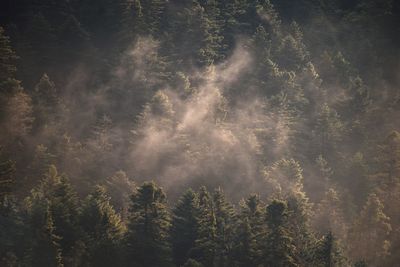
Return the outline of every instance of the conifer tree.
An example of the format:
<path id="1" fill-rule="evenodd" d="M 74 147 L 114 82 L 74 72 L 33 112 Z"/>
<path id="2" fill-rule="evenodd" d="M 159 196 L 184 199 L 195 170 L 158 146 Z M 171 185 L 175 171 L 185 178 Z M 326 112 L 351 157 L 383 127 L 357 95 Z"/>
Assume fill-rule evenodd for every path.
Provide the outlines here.
<path id="1" fill-rule="evenodd" d="M 177 266 L 181 266 L 186 263 L 189 259 L 190 252 L 191 252 L 195 245 L 195 242 L 198 236 L 199 220 L 199 208 L 198 197 L 196 193 L 190 189 L 185 192 L 173 210 L 172 215 L 171 239 L 174 261 Z"/>
<path id="2" fill-rule="evenodd" d="M 293 266 L 299 266 L 299 265 L 295 257 L 297 248 L 294 246 L 293 241 L 288 225 L 288 209 L 286 203 L 278 200 L 273 200 L 267 207 L 267 216 L 268 234 L 265 241 L 266 243 L 262 258 L 263 263 L 267 266 L 286 267 Z"/>
<path id="3" fill-rule="evenodd" d="M 321 106 L 319 114 L 317 116 L 314 130 L 313 134 L 314 134 L 315 141 L 314 141 L 317 147 L 317 153 L 321 154 L 324 158 L 328 158 L 328 155 L 336 155 L 333 153 L 337 147 L 338 142 L 343 139 L 344 130 L 344 126 L 337 112 L 325 103 Z"/>
<path id="4" fill-rule="evenodd" d="M 201 263 L 205 266 L 216 266 L 217 248 L 217 229 L 215 213 L 213 207 L 212 198 L 207 190 L 204 186 L 200 188 L 199 195 L 199 206 L 200 210 L 199 215 L 199 221 L 198 236 L 195 242 L 195 245 L 191 253 L 191 257 Z"/>
<path id="5" fill-rule="evenodd" d="M 312 249 L 316 241 L 313 233 L 311 229 L 310 219 L 312 214 L 312 206 L 306 194 L 301 187 L 294 191 L 287 197 L 289 230 L 292 233 L 294 246 L 297 248 L 296 253 L 296 257 L 301 265 L 305 265 L 310 264 L 312 257 Z"/>
<path id="6" fill-rule="evenodd" d="M 67 177 L 58 174 L 58 172 L 55 166 L 51 165 L 40 185 L 34 189 L 34 193 L 42 195 L 45 200 L 49 203 L 49 207 L 54 225 L 54 234 L 60 238 L 59 242 L 63 257 L 64 264 L 75 264 L 79 263 L 81 255 L 84 252 L 83 243 L 81 239 L 81 229 L 79 225 L 79 208 L 77 195 L 68 181 Z"/>
<path id="7" fill-rule="evenodd" d="M 203 45 L 199 52 L 200 60 L 202 62 L 206 64 L 204 65 L 209 65 L 217 62 L 218 60 L 223 58 L 222 52 L 223 50 L 223 37 L 221 33 L 223 25 L 223 22 L 221 16 L 221 12 L 217 0 L 207 0 L 204 6 L 205 16 L 205 25 L 203 30 L 205 34 L 204 36 Z"/>
<path id="8" fill-rule="evenodd" d="M 223 267 L 232 266 L 233 254 L 233 241 L 235 233 L 235 226 L 234 224 L 236 215 L 232 206 L 225 198 L 224 194 L 221 188 L 219 188 L 214 191 L 213 197 L 214 209 L 216 224 L 216 238 L 215 242 L 216 248 L 216 266 Z"/>
<path id="9" fill-rule="evenodd" d="M 116 266 L 120 265 L 119 244 L 121 240 L 124 229 L 120 216 L 114 210 L 110 203 L 110 197 L 107 196 L 104 188 L 100 186 L 97 186 L 92 194 L 87 197 L 83 204 L 82 211 L 80 218 L 80 224 L 87 235 L 88 236 L 87 245 L 89 256 L 88 264 L 92 266 Z"/>
<path id="10" fill-rule="evenodd" d="M 28 213 L 28 222 L 31 232 L 31 242 L 32 242 L 24 260 L 28 266 L 32 266 L 36 267 L 45 266 L 60 267 L 64 266 L 62 262 L 61 247 L 59 243 L 61 238 L 55 234 L 54 222 L 53 220 L 49 202 L 41 192 L 33 192 L 31 197 L 27 199 Z"/>
<path id="11" fill-rule="evenodd" d="M 3 153 L 3 147 L 0 146 L 0 204 L 1 206 L 6 197 L 11 194 L 13 190 L 13 188 L 15 184 L 15 162 L 5 157 Z"/>
<path id="12" fill-rule="evenodd" d="M 1 117 L 2 121 L 3 133 L 0 137 L 1 139 L 6 138 L 5 140 L 1 140 L 3 144 L 12 144 L 16 140 L 26 137 L 30 132 L 34 121 L 33 112 L 32 99 L 24 90 L 20 85 L 19 81 L 14 80 L 13 90 L 13 94 L 6 99 L 5 98 L 6 103 L 1 107 L 3 116 Z"/>
<path id="13" fill-rule="evenodd" d="M 265 215 L 264 213 L 264 209 L 258 195 L 252 195 L 241 203 L 241 208 L 236 228 L 234 241 L 235 245 L 234 250 L 234 258 L 238 266 L 256 266 L 260 263 L 261 249 L 263 245 L 263 240 L 265 237 L 266 232 L 264 220 Z"/>
<path id="14" fill-rule="evenodd" d="M 384 205 L 384 211 L 396 225 L 400 224 L 400 219 L 398 216 L 400 209 L 398 202 L 400 199 L 400 133 L 396 131 L 392 131 L 386 138 L 383 143 L 379 148 L 375 161 L 377 165 L 376 172 L 371 177 L 372 183 L 376 186 L 379 199 L 381 199 Z"/>
<path id="15" fill-rule="evenodd" d="M 8 90 L 8 84 L 11 80 L 15 78 L 16 68 L 16 63 L 17 57 L 15 53 L 11 47 L 9 38 L 4 33 L 4 29 L 0 26 L 0 90 L 1 94 L 5 94 Z"/>
<path id="16" fill-rule="evenodd" d="M 349 238 L 350 252 L 353 259 L 358 260 L 364 260 L 370 265 L 375 266 L 389 255 L 390 251 L 390 241 L 389 239 L 392 228 L 390 223 L 390 219 L 384 212 L 384 206 L 378 197 L 375 193 L 371 193 L 368 197 L 367 201 L 349 232 Z"/>
<path id="17" fill-rule="evenodd" d="M 329 232 L 318 241 L 316 248 L 314 253 L 313 266 L 327 266 L 332 267 L 349 266 L 347 261 L 343 254 L 342 249 L 338 242 L 334 236 L 331 232 Z"/>
<path id="18" fill-rule="evenodd" d="M 126 238 L 126 244 L 127 264 L 130 265 L 147 267 L 168 266 L 172 266 L 171 248 L 169 240 L 170 216 L 166 204 L 166 196 L 162 189 L 158 187 L 152 182 L 148 182 L 140 186 L 132 196 L 131 200 L 130 217 L 128 223 L 128 230 Z"/>
<path id="19" fill-rule="evenodd" d="M 34 105 L 35 127 L 36 128 L 47 125 L 53 123 L 56 116 L 58 106 L 60 101 L 58 97 L 56 88 L 54 82 L 51 81 L 48 75 L 44 73 L 41 78 L 37 85 L 35 86 L 34 91 L 33 101 Z"/>
<path id="20" fill-rule="evenodd" d="M 341 239 L 345 239 L 347 232 L 347 224 L 346 224 L 342 207 L 342 203 L 337 191 L 333 188 L 330 188 L 325 194 L 322 200 L 316 206 L 316 210 L 314 214 L 313 220 L 313 224 L 315 228 L 324 233 L 331 231 L 336 236 Z"/>

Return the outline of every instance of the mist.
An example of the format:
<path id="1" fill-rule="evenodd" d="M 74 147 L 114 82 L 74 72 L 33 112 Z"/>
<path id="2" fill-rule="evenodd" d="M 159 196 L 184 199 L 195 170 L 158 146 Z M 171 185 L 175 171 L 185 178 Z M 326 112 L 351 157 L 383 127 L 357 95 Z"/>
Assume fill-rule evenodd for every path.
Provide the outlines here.
<path id="1" fill-rule="evenodd" d="M 146 189 L 146 182 L 154 181 L 154 195 L 164 200 L 167 211 L 172 213 L 189 188 L 193 189 L 196 200 L 205 195 L 203 186 L 210 192 L 211 210 L 218 210 L 216 199 L 221 192 L 232 205 L 232 221 L 243 223 L 250 195 L 255 194 L 264 218 L 268 218 L 267 207 L 278 200 L 287 205 L 288 231 L 299 248 L 310 246 L 316 249 L 333 235 L 345 260 L 336 266 L 349 266 L 364 260 L 370 266 L 396 266 L 399 246 L 399 146 L 400 142 L 399 41 L 397 37 L 399 5 L 392 1 L 333 1 L 329 3 L 310 1 L 176 1 L 122 1 L 118 3 L 73 0 L 53 5 L 19 1 L 0 5 L 0 44 L 0 174 L 5 186 L 0 183 L 0 203 L 15 203 L 16 214 L 34 212 L 34 199 L 42 197 L 52 204 L 46 188 L 67 182 L 82 209 L 97 197 L 109 202 L 117 217 L 121 219 L 121 236 L 125 235 L 132 215 L 132 199 Z M 307 246 L 296 238 L 307 234 L 313 238 Z M 307 266 L 304 254 L 293 259 L 303 259 L 299 266 Z M 242 225 L 235 224 L 234 229 L 240 232 Z M 247 218 L 253 228 L 254 218 Z M 376 233 L 376 237 L 367 237 L 369 233 Z"/>

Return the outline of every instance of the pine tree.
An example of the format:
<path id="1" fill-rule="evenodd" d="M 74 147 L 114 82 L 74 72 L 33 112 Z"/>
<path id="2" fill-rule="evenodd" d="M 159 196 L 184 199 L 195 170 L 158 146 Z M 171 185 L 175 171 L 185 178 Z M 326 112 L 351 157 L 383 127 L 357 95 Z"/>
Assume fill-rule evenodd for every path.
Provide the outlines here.
<path id="1" fill-rule="evenodd" d="M 299 163 L 293 159 L 282 159 L 277 161 L 273 164 L 267 169 L 265 174 L 267 179 L 275 186 L 276 193 L 281 196 L 285 197 L 291 194 L 292 192 L 297 191 L 303 187 L 303 177 L 302 173 L 303 171 Z"/>
<path id="2" fill-rule="evenodd" d="M 27 136 L 31 131 L 34 120 L 33 114 L 32 99 L 24 90 L 20 85 L 19 81 L 14 80 L 13 94 L 6 99 L 6 103 L 1 107 L 3 116 L 1 117 L 2 121 L 3 133 L 4 134 L 0 135 L 0 139 L 3 144 L 8 144 L 12 143 L 16 140 L 20 139 Z"/>
<path id="3" fill-rule="evenodd" d="M 313 221 L 313 226 L 321 232 L 322 234 L 331 231 L 336 236 L 341 239 L 345 240 L 347 232 L 347 225 L 345 221 L 342 205 L 341 199 L 337 192 L 334 188 L 330 188 L 325 192 L 325 196 L 323 198 L 316 206 L 316 210 L 314 214 Z"/>
<path id="4" fill-rule="evenodd" d="M 0 205 L 2 205 L 3 201 L 11 194 L 15 185 L 15 162 L 7 158 L 5 158 L 5 156 L 3 152 L 3 147 L 0 146 Z"/>
<path id="5" fill-rule="evenodd" d="M 122 219 L 127 218 L 130 201 L 130 196 L 135 189 L 135 183 L 127 175 L 124 171 L 121 170 L 116 172 L 110 177 L 105 180 L 104 185 L 109 196 L 111 197 L 110 202 L 116 211 L 121 215 Z"/>
<path id="6" fill-rule="evenodd" d="M 59 242 L 61 238 L 55 234 L 54 222 L 53 220 L 49 202 L 41 192 L 33 192 L 31 197 L 27 199 L 28 215 L 28 224 L 31 230 L 31 242 L 32 242 L 24 260 L 28 266 L 41 267 L 41 266 L 58 267 L 64 266 L 62 262 L 61 249 Z"/>
<path id="7" fill-rule="evenodd" d="M 120 216 L 116 213 L 110 202 L 110 197 L 107 196 L 104 188 L 100 186 L 97 186 L 92 194 L 87 197 L 83 204 L 82 211 L 80 218 L 80 224 L 88 237 L 87 243 L 87 247 L 89 254 L 89 260 L 88 264 L 92 266 L 118 266 L 120 258 L 119 251 L 119 245 L 124 229 Z"/>
<path id="8" fill-rule="evenodd" d="M 9 91 L 9 84 L 11 80 L 15 78 L 16 70 L 16 63 L 17 57 L 15 53 L 11 47 L 9 37 L 5 36 L 4 29 L 0 26 L 0 89 L 1 95 Z"/>
<path id="9" fill-rule="evenodd" d="M 299 266 L 299 265 L 295 256 L 297 248 L 293 245 L 293 239 L 289 231 L 288 222 L 288 210 L 287 205 L 285 202 L 274 200 L 267 206 L 267 216 L 268 234 L 265 241 L 265 249 L 262 258 L 263 263 L 268 266 L 284 267 L 295 266 Z"/>
<path id="10" fill-rule="evenodd" d="M 29 226 L 23 219 L 21 209 L 17 202 L 15 197 L 9 193 L 7 195 L 3 195 L 0 201 L 0 266 L 17 266 L 22 263 L 22 257 L 26 252 L 29 245 L 31 245 L 30 240 L 27 234 L 29 231 Z"/>
<path id="11" fill-rule="evenodd" d="M 204 34 L 205 33 L 204 39 L 204 43 L 202 47 L 199 52 L 200 61 L 206 65 L 210 65 L 214 63 L 223 58 L 222 52 L 223 48 L 223 40 L 222 31 L 223 23 L 219 6 L 217 0 L 207 0 L 204 6 L 205 16 Z"/>
<path id="12" fill-rule="evenodd" d="M 126 238 L 126 249 L 128 264 L 136 266 L 150 267 L 165 266 L 172 266 L 171 248 L 170 246 L 168 232 L 170 228 L 170 216 L 166 204 L 166 196 L 161 188 L 157 187 L 153 182 L 148 182 L 140 186 L 132 196 L 131 200 L 130 217 L 128 223 L 128 230 Z"/>
<path id="13" fill-rule="evenodd" d="M 34 107 L 35 127 L 36 129 L 40 127 L 46 127 L 47 125 L 55 122 L 57 112 L 57 108 L 60 101 L 57 94 L 57 90 L 54 83 L 50 79 L 48 75 L 44 73 L 41 78 L 37 85 L 35 86 L 34 91 L 33 99 Z"/>
<path id="14" fill-rule="evenodd" d="M 321 106 L 319 114 L 317 116 L 314 130 L 313 132 L 315 140 L 315 143 L 317 147 L 317 151 L 325 158 L 329 155 L 335 154 L 327 151 L 332 151 L 334 152 L 337 147 L 337 144 L 342 140 L 344 132 L 344 126 L 337 112 L 325 103 Z"/>
<path id="15" fill-rule="evenodd" d="M 185 192 L 173 210 L 172 217 L 171 235 L 171 239 L 174 261 L 177 266 L 181 266 L 188 261 L 191 250 L 194 248 L 196 240 L 198 236 L 199 218 L 199 208 L 198 197 L 196 193 L 190 189 Z"/>
<path id="16" fill-rule="evenodd" d="M 232 266 L 233 254 L 233 241 L 235 233 L 235 224 L 234 226 L 235 218 L 235 213 L 233 208 L 231 204 L 226 200 L 223 192 L 221 188 L 215 190 L 213 195 L 214 211 L 216 223 L 216 238 L 215 242 L 216 248 L 216 266 L 221 267 Z"/>
<path id="17" fill-rule="evenodd" d="M 289 231 L 292 233 L 294 246 L 297 248 L 296 253 L 296 257 L 301 265 L 305 265 L 310 264 L 312 257 L 312 249 L 316 241 L 313 233 L 311 229 L 311 225 L 310 220 L 312 213 L 312 204 L 310 203 L 308 197 L 301 186 L 294 191 L 287 197 L 288 213 Z"/>
<path id="18" fill-rule="evenodd" d="M 379 265 L 379 263 L 389 255 L 390 247 L 390 240 L 389 240 L 392 229 L 390 222 L 390 218 L 384 213 L 384 206 L 376 194 L 371 193 L 368 198 L 366 203 L 360 213 L 354 224 L 350 230 L 349 235 L 350 254 L 354 260 L 364 260 L 369 264 L 373 266 Z"/>
<path id="19" fill-rule="evenodd" d="M 199 219 L 198 236 L 195 242 L 195 246 L 191 252 L 191 257 L 201 263 L 205 266 L 216 266 L 217 240 L 217 233 L 216 218 L 213 207 L 213 203 L 210 194 L 204 186 L 200 188 L 199 197 L 199 209 L 200 207 Z"/>
<path id="20" fill-rule="evenodd" d="M 265 215 L 263 209 L 262 204 L 258 195 L 252 195 L 244 201 L 241 202 L 241 210 L 238 219 L 235 235 L 234 244 L 235 242 L 234 255 L 235 260 L 239 266 L 256 266 L 260 263 L 261 249 L 265 234 L 264 219 Z"/>
<path id="21" fill-rule="evenodd" d="M 165 0 L 156 0 L 144 1 L 142 0 L 141 3 L 143 17 L 144 17 L 146 33 L 151 35 L 156 36 L 162 33 L 162 28 L 163 18 L 166 6 L 169 2 Z"/>
<path id="22" fill-rule="evenodd" d="M 81 238 L 81 230 L 79 224 L 79 212 L 78 199 L 76 194 L 72 187 L 69 183 L 67 177 L 58 174 L 58 172 L 55 166 L 51 165 L 40 185 L 34 189 L 34 193 L 42 195 L 48 203 L 55 229 L 54 230 L 54 234 L 60 238 L 59 242 L 63 257 L 64 264 L 75 264 L 79 263 L 81 255 L 84 252 L 83 245 Z"/>
<path id="23" fill-rule="evenodd" d="M 375 173 L 370 178 L 377 189 L 379 198 L 383 201 L 385 214 L 386 213 L 396 225 L 400 225 L 400 219 L 398 216 L 400 209 L 398 203 L 400 200 L 400 132 L 394 131 L 387 136 L 382 145 L 379 146 L 379 149 L 375 159 Z"/>
<path id="24" fill-rule="evenodd" d="M 336 267 L 349 266 L 347 261 L 343 254 L 342 249 L 338 242 L 334 236 L 331 232 L 327 233 L 322 239 L 318 241 L 314 254 L 313 262 L 313 266 L 330 267 Z"/>

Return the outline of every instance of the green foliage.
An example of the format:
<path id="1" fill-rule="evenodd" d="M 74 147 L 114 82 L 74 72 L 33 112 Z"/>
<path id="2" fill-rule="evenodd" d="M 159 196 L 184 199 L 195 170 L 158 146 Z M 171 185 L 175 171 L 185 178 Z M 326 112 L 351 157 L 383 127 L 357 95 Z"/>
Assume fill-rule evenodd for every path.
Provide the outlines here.
<path id="1" fill-rule="evenodd" d="M 263 204 L 262 204 L 258 195 L 253 195 L 240 203 L 241 208 L 236 227 L 234 242 L 234 258 L 238 265 L 239 266 L 256 266 L 260 263 L 261 249 L 263 245 L 262 243 L 265 236 L 264 217 L 265 217 Z"/>
<path id="2" fill-rule="evenodd" d="M 46 0 L 40 1 L 4 0 L 0 7 L 0 266 L 174 266 L 348 266 L 350 261 L 356 266 L 396 266 L 400 260 L 400 140 L 398 118 L 400 104 L 398 65 L 400 41 L 398 37 L 400 7 L 396 1 L 348 0 L 323 1 L 253 0 Z M 168 204 L 163 190 L 150 182 L 136 188 L 132 178 L 144 181 L 151 177 L 163 183 L 173 202 Z M 242 200 L 237 211 L 227 199 L 235 201 L 252 192 L 260 194 Z M 173 205 L 183 189 L 205 185 L 199 192 L 188 191 Z M 227 196 L 218 188 L 212 195 L 205 189 L 223 185 Z M 265 210 L 262 200 L 276 198 Z M 70 176 L 59 175 L 53 164 Z"/>
<path id="3" fill-rule="evenodd" d="M 198 197 L 196 193 L 190 189 L 186 191 L 172 211 L 171 240 L 174 261 L 177 266 L 187 265 L 191 266 L 195 264 L 192 259 L 188 258 L 195 245 L 195 241 L 198 239 L 199 217 L 199 208 Z"/>
<path id="4" fill-rule="evenodd" d="M 354 259 L 364 259 L 368 264 L 375 265 L 390 254 L 390 241 L 389 239 L 392 228 L 390 224 L 390 219 L 383 211 L 383 204 L 375 193 L 371 193 L 368 197 L 367 201 L 364 206 L 350 231 L 349 238 L 350 250 Z"/>
<path id="5" fill-rule="evenodd" d="M 199 194 L 199 206 L 200 210 L 199 215 L 199 222 L 198 235 L 195 241 L 195 245 L 191 253 L 191 257 L 195 259 L 199 262 L 206 266 L 213 266 L 216 264 L 217 250 L 217 225 L 215 213 L 213 208 L 213 204 L 212 199 L 209 193 L 205 187 L 201 187 Z"/>
<path id="6" fill-rule="evenodd" d="M 132 202 L 130 210 L 130 217 L 128 223 L 128 230 L 126 238 L 126 252 L 128 263 L 138 266 L 172 266 L 171 247 L 169 240 L 170 218 L 166 204 L 166 196 L 162 189 L 158 187 L 152 182 L 148 182 L 139 187 L 136 192 L 132 195 Z"/>
<path id="7" fill-rule="evenodd" d="M 64 266 L 62 262 L 60 240 L 61 239 L 55 232 L 54 222 L 49 201 L 39 192 L 35 193 L 27 200 L 28 216 L 29 224 L 32 237 L 30 248 L 25 260 L 27 265 L 32 266 L 50 266 L 59 267 Z"/>
<path id="8" fill-rule="evenodd" d="M 233 248 L 234 244 L 235 226 L 235 212 L 232 206 L 225 198 L 223 191 L 219 188 L 214 191 L 213 198 L 213 203 L 215 220 L 216 232 L 216 237 L 215 241 L 216 249 L 215 254 L 216 266 L 232 266 Z"/>
<path id="9" fill-rule="evenodd" d="M 2 94 L 6 92 L 7 92 L 7 83 L 11 79 L 15 78 L 16 70 L 16 61 L 17 57 L 15 53 L 10 44 L 9 38 L 4 34 L 4 30 L 1 26 L 0 28 L 0 82 L 0 90 Z"/>
<path id="10" fill-rule="evenodd" d="M 3 149 L 4 148 L 0 147 L 0 203 L 3 203 L 4 199 L 9 195 L 11 194 L 15 185 L 15 179 L 14 175 L 15 171 L 15 163 L 11 160 L 7 159 L 3 154 Z"/>
<path id="11" fill-rule="evenodd" d="M 288 208 L 286 203 L 278 200 L 273 200 L 267 207 L 267 216 L 266 220 L 268 227 L 268 233 L 265 242 L 265 248 L 262 257 L 263 262 L 267 265 L 280 266 L 299 266 L 296 257 L 295 259 L 296 248 L 293 243 L 293 238 L 288 227 Z"/>
<path id="12" fill-rule="evenodd" d="M 318 241 L 316 248 L 314 253 L 313 266 L 330 266 L 334 267 L 345 266 L 349 266 L 345 258 L 341 247 L 336 239 L 331 232 L 329 232 Z"/>
<path id="13" fill-rule="evenodd" d="M 82 212 L 80 216 L 80 223 L 88 238 L 86 245 L 89 255 L 88 264 L 91 266 L 106 266 L 115 265 L 119 266 L 120 254 L 119 245 L 124 231 L 124 227 L 119 216 L 111 205 L 110 202 L 110 197 L 106 196 L 105 188 L 98 186 L 92 194 L 87 197 L 82 206 Z"/>
<path id="14" fill-rule="evenodd" d="M 64 264 L 72 264 L 79 262 L 81 254 L 84 250 L 82 247 L 83 245 L 81 238 L 81 229 L 79 223 L 79 205 L 77 195 L 69 183 L 66 177 L 59 175 L 55 166 L 51 165 L 47 173 L 45 173 L 44 177 L 39 186 L 32 191 L 32 198 L 38 197 L 48 204 L 48 208 L 51 215 L 52 224 L 54 224 L 54 234 L 59 237 L 59 244 L 63 254 Z"/>

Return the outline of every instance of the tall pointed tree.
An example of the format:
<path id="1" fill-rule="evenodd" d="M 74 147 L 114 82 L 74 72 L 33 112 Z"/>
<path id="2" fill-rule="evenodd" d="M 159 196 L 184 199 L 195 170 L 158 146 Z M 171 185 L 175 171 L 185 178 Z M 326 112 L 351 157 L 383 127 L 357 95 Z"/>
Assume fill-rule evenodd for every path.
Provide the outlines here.
<path id="1" fill-rule="evenodd" d="M 81 255 L 84 251 L 83 247 L 83 243 L 81 239 L 81 229 L 79 225 L 79 205 L 76 193 L 68 181 L 67 177 L 59 174 L 55 166 L 51 164 L 41 183 L 34 191 L 37 194 L 41 194 L 48 201 L 50 210 L 54 224 L 54 234 L 60 238 L 59 243 L 62 250 L 63 259 L 65 264 L 75 264 L 79 263 Z"/>
<path id="2" fill-rule="evenodd" d="M 36 267 L 45 266 L 60 267 L 64 266 L 62 262 L 61 247 L 59 243 L 61 238 L 55 234 L 54 222 L 53 220 L 49 202 L 41 192 L 33 192 L 31 197 L 27 198 L 28 219 L 27 224 L 28 222 L 31 232 L 31 244 L 26 256 L 25 261 L 27 265 Z"/>
<path id="3" fill-rule="evenodd" d="M 293 239 L 289 230 L 288 221 L 288 210 L 287 205 L 284 201 L 273 200 L 267 207 L 267 216 L 268 234 L 265 241 L 265 249 L 262 257 L 263 263 L 268 266 L 285 267 L 293 266 L 294 267 L 299 265 L 295 257 L 297 248 L 293 245 Z"/>
<path id="4" fill-rule="evenodd" d="M 240 203 L 241 208 L 235 233 L 234 259 L 238 266 L 257 266 L 260 262 L 261 251 L 266 232 L 265 224 L 264 220 L 265 216 L 264 208 L 258 195 L 251 195 L 250 197 Z"/>
<path id="5" fill-rule="evenodd" d="M 227 201 L 221 188 L 217 188 L 214 192 L 213 196 L 214 210 L 216 222 L 216 238 L 215 242 L 216 248 L 216 266 L 223 267 L 232 266 L 233 258 L 233 252 L 235 229 L 235 213 L 233 208 L 231 204 Z"/>
<path id="6" fill-rule="evenodd" d="M 191 250 L 194 248 L 196 240 L 198 236 L 199 220 L 199 208 L 198 197 L 196 193 L 190 189 L 185 192 L 173 210 L 172 215 L 171 239 L 173 254 L 174 261 L 177 266 L 182 266 L 189 258 Z"/>
<path id="7" fill-rule="evenodd" d="M 195 242 L 195 246 L 191 252 L 191 257 L 201 263 L 205 266 L 215 266 L 216 262 L 216 254 L 217 246 L 216 242 L 217 238 L 216 219 L 213 206 L 212 198 L 207 190 L 204 186 L 200 188 L 199 197 L 199 206 L 200 210 L 199 215 L 199 221 L 198 236 Z"/>
<path id="8" fill-rule="evenodd" d="M 331 232 L 329 232 L 318 241 L 314 254 L 312 265 L 315 266 L 325 266 L 334 267 L 349 266 L 346 258 L 344 257 L 342 248 L 339 243 Z"/>
<path id="9" fill-rule="evenodd" d="M 137 266 L 149 267 L 166 266 L 172 266 L 171 247 L 169 240 L 170 216 L 166 204 L 166 196 L 162 189 L 158 187 L 152 182 L 147 182 L 140 186 L 131 198 L 130 217 L 128 221 L 128 231 L 126 237 L 126 244 L 127 264 Z"/>
<path id="10" fill-rule="evenodd" d="M 384 212 L 384 206 L 376 194 L 372 193 L 368 197 L 367 201 L 351 229 L 349 235 L 350 254 L 354 260 L 364 260 L 369 264 L 373 266 L 377 265 L 389 255 L 390 249 L 390 234 L 392 230 L 389 217 Z"/>
<path id="11" fill-rule="evenodd" d="M 80 224 L 88 237 L 87 244 L 89 255 L 88 263 L 92 266 L 108 266 L 121 264 L 119 252 L 119 243 L 123 235 L 124 227 L 120 218 L 113 208 L 110 203 L 110 197 L 107 196 L 104 188 L 100 186 L 97 186 L 92 194 L 88 196 L 83 204 L 82 212 L 80 218 Z"/>

